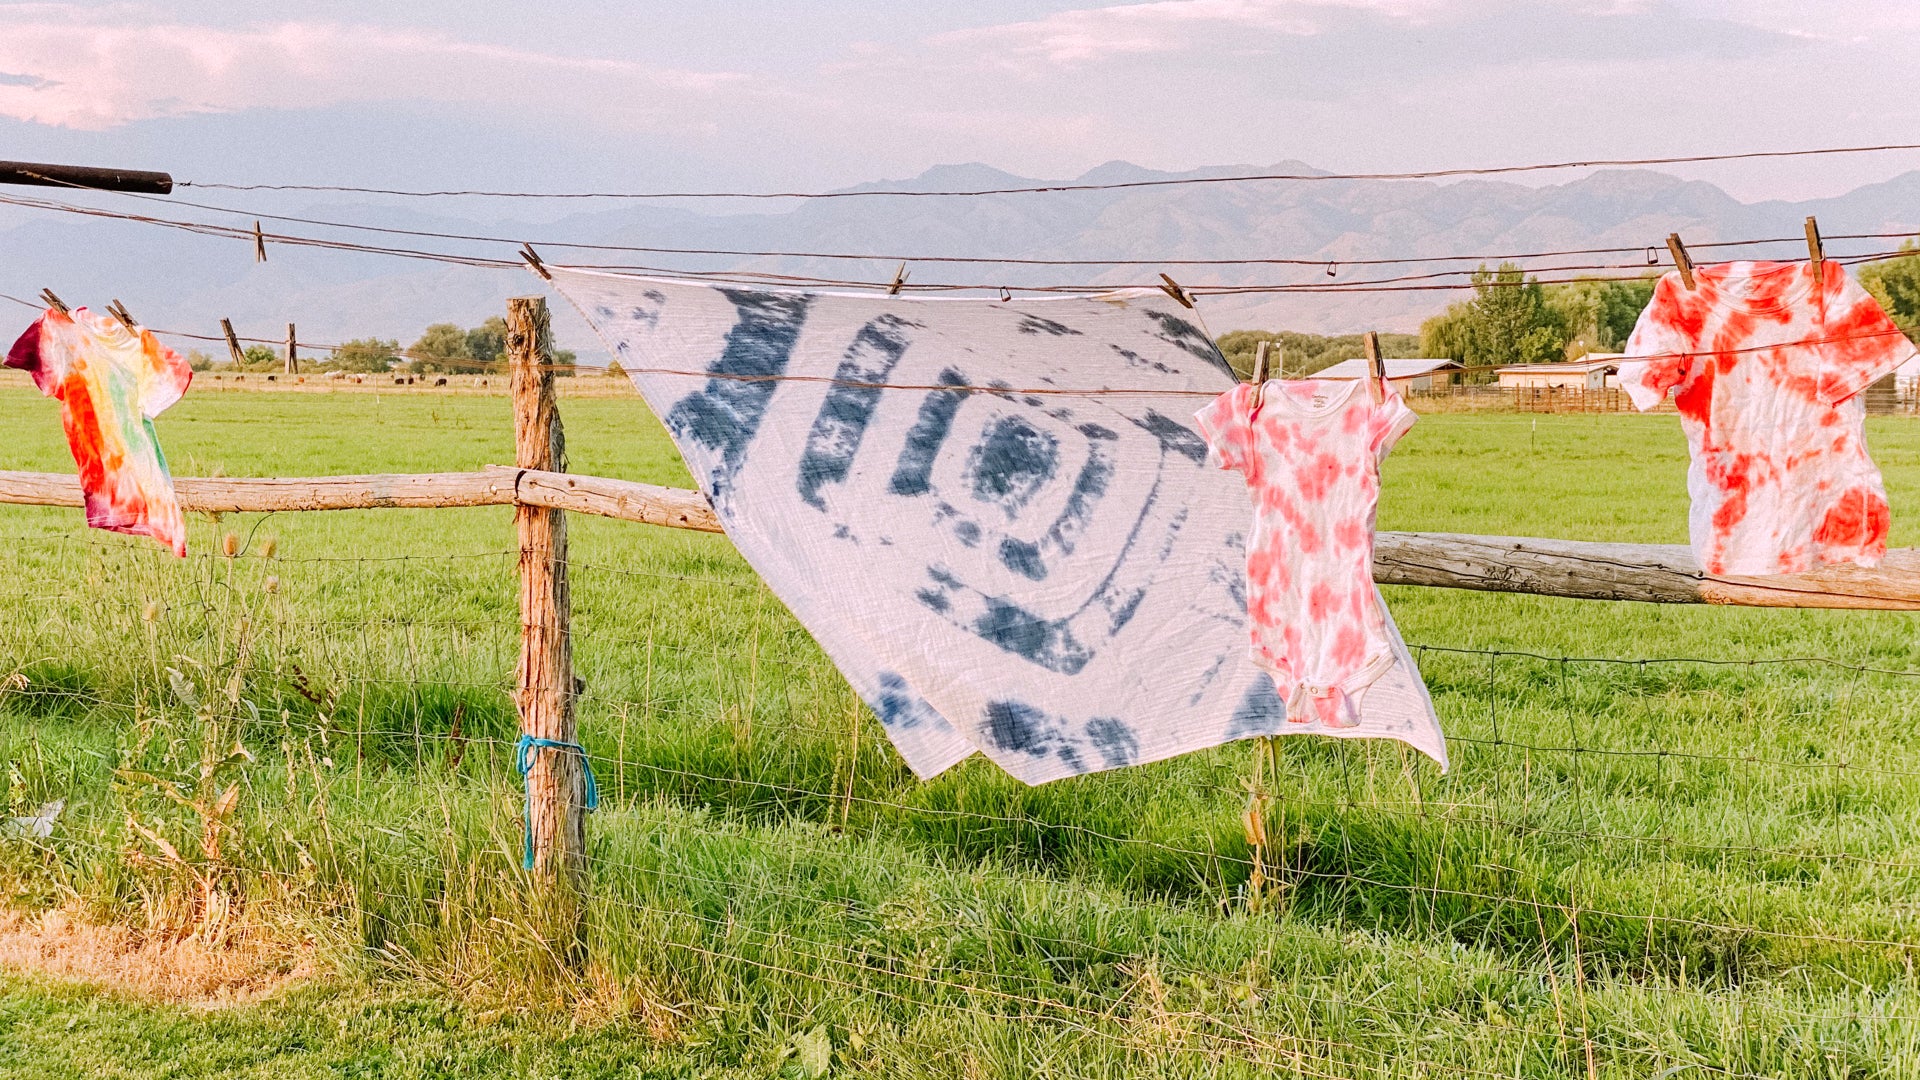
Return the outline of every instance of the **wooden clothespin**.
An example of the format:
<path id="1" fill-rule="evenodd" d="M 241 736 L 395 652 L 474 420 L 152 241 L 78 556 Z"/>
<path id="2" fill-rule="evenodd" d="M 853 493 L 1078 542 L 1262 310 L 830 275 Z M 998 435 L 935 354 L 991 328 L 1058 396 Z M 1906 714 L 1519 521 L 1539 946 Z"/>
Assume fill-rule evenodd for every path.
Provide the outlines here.
<path id="1" fill-rule="evenodd" d="M 1253 385 L 1251 404 L 1253 409 L 1257 410 L 1262 402 L 1265 384 L 1268 380 L 1270 341 L 1262 340 L 1257 343 L 1251 375 L 1251 381 Z"/>
<path id="2" fill-rule="evenodd" d="M 1386 398 L 1386 374 L 1377 334 L 1370 331 L 1363 334 L 1363 347 L 1368 369 L 1367 381 L 1372 402 L 1376 405 L 1383 404 Z"/>
<path id="3" fill-rule="evenodd" d="M 1160 288 L 1184 307 L 1191 309 L 1195 307 L 1191 294 L 1165 273 L 1160 273 L 1160 277 L 1164 283 Z"/>
<path id="4" fill-rule="evenodd" d="M 909 276 L 906 269 L 906 265 L 903 261 L 897 269 L 892 281 L 887 290 L 888 295 L 898 295 Z"/>
<path id="5" fill-rule="evenodd" d="M 263 263 L 267 261 L 266 244 L 260 221 L 256 220 L 253 227 L 255 255 L 256 263 Z"/>
<path id="6" fill-rule="evenodd" d="M 230 358 L 237 369 L 245 364 L 245 358 L 230 320 L 222 317 L 220 324 L 230 352 Z"/>
<path id="7" fill-rule="evenodd" d="M 1681 278 L 1683 286 L 1688 290 L 1694 289 L 1693 265 L 1677 232 L 1669 235 L 1667 245 Z"/>
<path id="8" fill-rule="evenodd" d="M 552 281 L 552 276 L 538 255 L 529 243 L 523 243 L 519 254 L 534 272 L 547 281 Z"/>
<path id="9" fill-rule="evenodd" d="M 1810 214 L 1805 220 L 1805 232 L 1809 253 L 1813 284 L 1817 287 L 1822 286 L 1824 254 L 1822 242 L 1815 217 Z"/>
<path id="10" fill-rule="evenodd" d="M 109 305 L 107 310 L 130 331 L 136 331 L 137 327 L 129 312 L 122 301 L 116 298 Z"/>
<path id="11" fill-rule="evenodd" d="M 40 297 L 47 307 L 63 315 L 71 313 L 69 307 L 55 294 L 49 289 L 43 289 Z"/>

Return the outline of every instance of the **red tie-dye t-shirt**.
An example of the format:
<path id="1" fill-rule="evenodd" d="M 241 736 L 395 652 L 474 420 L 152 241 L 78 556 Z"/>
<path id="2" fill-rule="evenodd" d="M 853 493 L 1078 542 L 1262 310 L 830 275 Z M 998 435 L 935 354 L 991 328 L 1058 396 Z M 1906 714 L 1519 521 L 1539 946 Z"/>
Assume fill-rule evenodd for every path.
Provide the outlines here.
<path id="1" fill-rule="evenodd" d="M 1252 384 L 1242 384 L 1217 398 L 1197 415 L 1215 465 L 1243 473 L 1256 506 L 1247 546 L 1247 602 L 1253 658 L 1273 675 L 1279 692 L 1288 701 L 1289 720 L 1349 728 L 1359 722 L 1359 694 L 1393 664 L 1386 623 L 1371 573 L 1380 462 L 1416 419 L 1397 393 L 1376 406 L 1360 381 L 1302 380 L 1268 382 L 1257 406 Z"/>
<path id="2" fill-rule="evenodd" d="M 1917 355 L 1876 301 L 1836 263 L 1827 261 L 1817 286 L 1809 263 L 1734 262 L 1695 270 L 1696 288 L 1686 290 L 1675 271 L 1661 278 L 1625 349 L 1628 356 L 1647 358 L 1621 364 L 1620 381 L 1640 410 L 1650 410 L 1671 390 L 1690 446 L 1690 539 L 1701 568 L 1712 574 L 1757 575 L 1800 573 L 1821 564 L 1877 565 L 1885 551 L 1890 516 L 1881 477 L 1865 446 L 1863 389 Z"/>

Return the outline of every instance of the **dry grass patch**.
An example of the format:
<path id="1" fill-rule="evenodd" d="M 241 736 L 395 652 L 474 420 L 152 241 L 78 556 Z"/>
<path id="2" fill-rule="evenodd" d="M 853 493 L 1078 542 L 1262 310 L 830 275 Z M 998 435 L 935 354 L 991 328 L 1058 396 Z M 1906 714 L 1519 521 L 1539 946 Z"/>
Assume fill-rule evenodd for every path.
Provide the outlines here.
<path id="1" fill-rule="evenodd" d="M 284 945 L 236 936 L 217 946 L 195 939 L 90 923 L 68 909 L 33 915 L 0 911 L 0 968 L 84 983 L 147 999 L 202 1008 L 218 1008 L 261 1001 L 311 976 L 313 966 L 305 950 L 290 950 Z"/>

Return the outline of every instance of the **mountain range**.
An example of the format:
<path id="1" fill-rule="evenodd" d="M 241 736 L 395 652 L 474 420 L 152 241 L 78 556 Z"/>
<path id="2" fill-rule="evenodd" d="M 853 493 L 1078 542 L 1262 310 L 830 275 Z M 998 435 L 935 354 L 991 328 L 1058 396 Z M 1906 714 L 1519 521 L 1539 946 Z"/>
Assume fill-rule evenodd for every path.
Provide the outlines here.
<path id="1" fill-rule="evenodd" d="M 1152 283 L 1163 268 L 1183 285 L 1332 284 L 1470 269 L 1474 263 L 1441 258 L 1626 247 L 1630 252 L 1521 260 L 1547 277 L 1631 273 L 1651 260 L 1665 266 L 1664 237 L 1680 231 L 1700 262 L 1736 257 L 1803 258 L 1802 218 L 1817 214 L 1832 256 L 1890 251 L 1920 227 L 1920 171 L 1819 201 L 1743 203 L 1711 184 L 1644 170 L 1598 170 L 1562 184 L 1531 186 L 1496 180 L 1295 180 L 967 197 L 875 196 L 725 207 L 724 213 L 637 201 L 533 222 L 468 199 L 447 210 L 429 200 L 238 195 L 181 188 L 171 200 L 108 196 L 50 197 L 178 220 L 251 226 L 252 214 L 269 212 L 378 227 L 530 240 L 550 262 L 615 264 L 664 272 L 731 269 L 885 283 L 905 258 L 912 284 L 960 283 L 1015 286 Z M 305 343 L 378 335 L 408 343 L 433 321 L 472 325 L 501 310 L 504 297 L 540 291 L 529 273 L 406 260 L 386 255 L 271 244 L 266 263 L 254 262 L 251 243 L 125 221 L 0 205 L 0 292 L 27 299 L 48 286 L 76 305 L 120 298 L 149 326 L 216 335 L 220 317 L 230 317 L 243 335 L 279 341 L 293 321 Z M 1257 294 L 1203 299 L 1201 312 L 1213 332 L 1252 328 L 1339 332 L 1410 329 L 1462 293 L 1418 288 L 1360 293 Z M 463 254 L 511 257 L 512 245 L 385 234 L 266 220 L 266 231 Z M 878 182 L 849 190 L 946 190 L 1036 186 L 1051 183 L 972 164 L 935 167 L 910 180 Z M 1324 175 L 1299 161 L 1166 173 L 1114 161 L 1064 183 L 1086 184 L 1276 173 Z M 1299 258 L 1309 265 L 1059 267 L 918 261 L 928 257 L 1140 260 Z M 564 243 L 759 251 L 854 252 L 888 257 L 864 263 L 793 256 L 678 255 L 568 249 Z M 555 335 L 590 364 L 605 356 L 578 315 L 559 304 Z M 1361 259 L 1428 259 L 1395 267 L 1356 265 Z M 1712 244 L 1764 238 L 1781 242 L 1717 250 Z M 1460 281 L 1443 277 L 1403 282 L 1416 287 Z M 187 200 L 240 213 L 179 205 Z"/>

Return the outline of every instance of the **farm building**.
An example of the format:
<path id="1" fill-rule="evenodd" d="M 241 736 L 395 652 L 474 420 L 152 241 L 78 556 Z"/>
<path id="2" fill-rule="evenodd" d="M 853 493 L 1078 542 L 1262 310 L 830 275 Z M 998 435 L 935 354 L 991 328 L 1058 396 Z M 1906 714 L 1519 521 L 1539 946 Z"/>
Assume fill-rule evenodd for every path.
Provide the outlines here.
<path id="1" fill-rule="evenodd" d="M 1590 354 L 1582 360 L 1569 362 L 1510 365 L 1495 370 L 1501 388 L 1549 388 L 1598 390 L 1616 384 L 1611 377 L 1616 375 L 1622 358 L 1620 354 Z"/>
<path id="2" fill-rule="evenodd" d="M 1459 362 L 1444 358 L 1391 358 L 1383 360 L 1388 380 L 1402 391 L 1428 391 L 1436 387 L 1450 385 L 1456 381 L 1461 368 Z M 1360 357 L 1341 361 L 1309 376 L 1314 379 L 1347 380 L 1361 378 L 1367 374 L 1366 361 Z"/>

